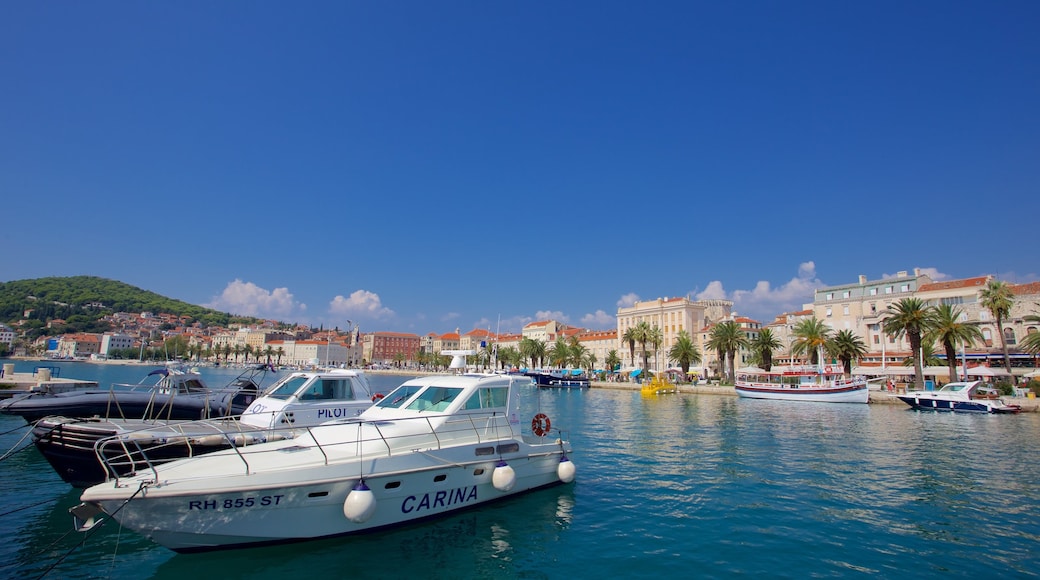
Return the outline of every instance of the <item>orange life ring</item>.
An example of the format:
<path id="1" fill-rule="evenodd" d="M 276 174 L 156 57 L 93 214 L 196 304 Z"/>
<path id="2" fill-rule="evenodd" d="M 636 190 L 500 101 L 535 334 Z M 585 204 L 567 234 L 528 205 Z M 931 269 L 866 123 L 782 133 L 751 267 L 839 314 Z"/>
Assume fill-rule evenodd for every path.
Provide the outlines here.
<path id="1" fill-rule="evenodd" d="M 373 396 L 371 401 L 376 402 L 385 397 L 384 396 L 383 394 L 378 393 L 374 395 Z"/>
<path id="2" fill-rule="evenodd" d="M 825 368 L 825 372 L 827 373 L 831 373 L 832 371 L 832 367 L 830 366 L 826 366 Z"/>
<path id="3" fill-rule="evenodd" d="M 532 420 L 531 427 L 534 434 L 537 436 L 541 437 L 550 432 L 551 428 L 551 422 L 548 416 L 542 413 L 538 413 Z"/>

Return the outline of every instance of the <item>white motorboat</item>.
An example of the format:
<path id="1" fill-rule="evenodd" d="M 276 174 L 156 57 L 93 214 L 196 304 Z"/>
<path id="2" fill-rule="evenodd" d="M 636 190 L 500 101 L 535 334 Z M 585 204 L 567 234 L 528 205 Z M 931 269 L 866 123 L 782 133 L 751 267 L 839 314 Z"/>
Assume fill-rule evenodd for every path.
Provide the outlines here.
<path id="1" fill-rule="evenodd" d="M 532 386 L 528 378 L 502 374 L 432 375 L 407 381 L 356 418 L 341 419 L 307 429 L 292 439 L 234 448 L 166 463 L 131 477 L 114 479 L 86 489 L 81 497 L 83 503 L 71 510 L 84 531 L 111 516 L 122 525 L 180 553 L 250 546 L 361 533 L 468 508 L 533 489 L 573 481 L 575 473 L 568 442 L 545 414 L 523 409 L 519 389 Z"/>
<path id="2" fill-rule="evenodd" d="M 159 463 L 230 447 L 293 437 L 299 429 L 336 419 L 355 417 L 371 406 L 376 395 L 362 370 L 336 369 L 323 372 L 297 372 L 289 374 L 268 388 L 239 415 L 196 421 L 172 421 L 150 417 L 131 419 L 120 417 L 45 417 L 34 424 L 33 439 L 35 446 L 64 480 L 76 487 L 89 487 L 112 477 L 125 476 Z"/>
<path id="3" fill-rule="evenodd" d="M 1021 411 L 1021 405 L 1007 404 L 995 390 L 985 386 L 981 381 L 949 382 L 937 390 L 909 391 L 904 394 L 891 395 L 910 405 L 913 409 L 942 411 L 984 413 L 1017 413 Z"/>
<path id="4" fill-rule="evenodd" d="M 863 377 L 845 378 L 840 367 L 814 367 L 787 367 L 768 372 L 747 373 L 737 378 L 735 385 L 736 392 L 739 396 L 747 398 L 843 403 L 867 403 L 869 399 L 868 381 Z"/>

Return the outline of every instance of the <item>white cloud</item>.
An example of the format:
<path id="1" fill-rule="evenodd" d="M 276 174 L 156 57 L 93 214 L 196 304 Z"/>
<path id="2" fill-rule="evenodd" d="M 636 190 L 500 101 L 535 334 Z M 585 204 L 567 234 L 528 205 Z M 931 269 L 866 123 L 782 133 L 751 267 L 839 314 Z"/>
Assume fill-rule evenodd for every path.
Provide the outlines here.
<path id="1" fill-rule="evenodd" d="M 632 307 L 635 303 L 639 301 L 639 296 L 633 292 L 628 294 L 624 295 L 618 300 L 617 305 L 620 308 L 625 308 Z"/>
<path id="2" fill-rule="evenodd" d="M 329 304 L 329 313 L 336 315 L 343 315 L 363 318 L 369 320 L 379 320 L 394 316 L 394 311 L 383 306 L 379 295 L 365 290 L 357 290 L 348 297 L 337 295 Z"/>
<path id="3" fill-rule="evenodd" d="M 306 311 L 306 305 L 295 301 L 292 295 L 287 288 L 277 288 L 271 291 L 262 288 L 251 282 L 246 282 L 236 279 L 228 284 L 221 294 L 213 298 L 211 303 L 202 305 L 210 308 L 239 315 L 286 320 L 301 314 Z"/>
<path id="4" fill-rule="evenodd" d="M 713 281 L 701 292 L 696 294 L 697 300 L 714 299 L 727 299 L 734 302 L 734 310 L 740 315 L 755 319 L 765 323 L 771 322 L 777 314 L 801 310 L 803 305 L 812 302 L 815 289 L 825 286 L 817 277 L 814 262 L 810 261 L 799 264 L 797 276 L 775 288 L 767 281 L 759 281 L 752 290 L 736 290 L 728 294 L 720 281 Z"/>
<path id="5" fill-rule="evenodd" d="M 594 313 L 587 314 L 580 319 L 583 326 L 593 330 L 603 330 L 616 328 L 617 324 L 616 317 L 602 310 L 598 310 Z"/>
<path id="6" fill-rule="evenodd" d="M 564 323 L 569 323 L 570 319 L 560 311 L 539 311 L 535 313 L 535 320 L 543 321 L 544 320 L 553 320 Z"/>
<path id="7" fill-rule="evenodd" d="M 696 294 L 696 299 L 699 300 L 722 299 L 729 299 L 724 289 L 721 281 L 712 281 L 707 286 L 704 291 Z"/>

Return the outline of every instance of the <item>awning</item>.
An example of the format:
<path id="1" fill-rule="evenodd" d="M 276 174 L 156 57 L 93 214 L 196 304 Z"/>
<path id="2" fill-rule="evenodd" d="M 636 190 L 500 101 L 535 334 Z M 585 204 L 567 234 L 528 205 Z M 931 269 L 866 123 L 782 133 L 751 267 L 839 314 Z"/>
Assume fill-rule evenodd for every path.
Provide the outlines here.
<path id="1" fill-rule="evenodd" d="M 635 369 L 637 370 L 633 370 L 630 374 L 630 376 L 637 376 L 641 374 L 642 370 L 643 369 Z"/>

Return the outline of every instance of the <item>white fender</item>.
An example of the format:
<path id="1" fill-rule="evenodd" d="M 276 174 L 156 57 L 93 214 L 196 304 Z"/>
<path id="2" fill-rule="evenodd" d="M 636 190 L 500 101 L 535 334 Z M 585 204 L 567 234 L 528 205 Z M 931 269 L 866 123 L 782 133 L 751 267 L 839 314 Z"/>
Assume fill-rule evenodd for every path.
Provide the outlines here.
<path id="1" fill-rule="evenodd" d="M 358 524 L 363 523 L 369 519 L 374 513 L 376 508 L 376 500 L 373 493 L 364 482 L 363 480 L 359 480 L 344 501 L 343 510 L 344 515 L 351 521 Z"/>
<path id="2" fill-rule="evenodd" d="M 516 481 L 516 476 L 514 470 L 505 461 L 500 461 L 496 466 L 493 472 L 492 479 L 493 486 L 500 491 L 507 492 L 511 490 L 515 485 Z"/>

